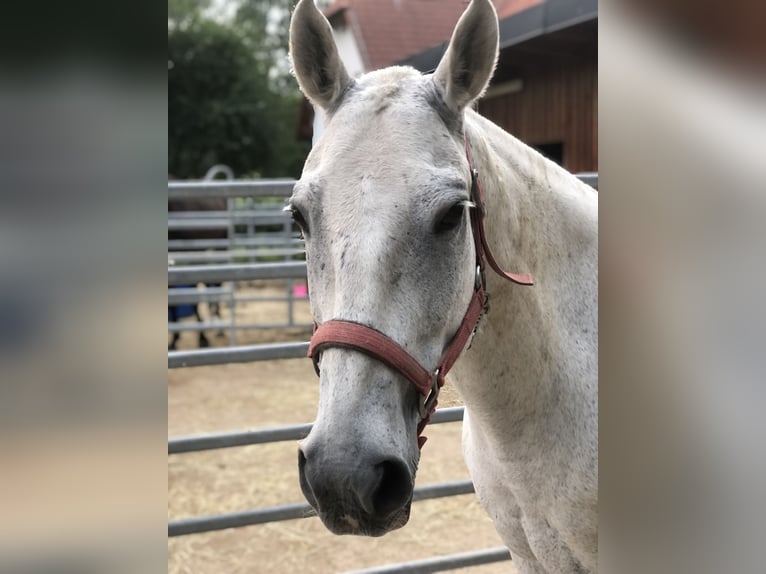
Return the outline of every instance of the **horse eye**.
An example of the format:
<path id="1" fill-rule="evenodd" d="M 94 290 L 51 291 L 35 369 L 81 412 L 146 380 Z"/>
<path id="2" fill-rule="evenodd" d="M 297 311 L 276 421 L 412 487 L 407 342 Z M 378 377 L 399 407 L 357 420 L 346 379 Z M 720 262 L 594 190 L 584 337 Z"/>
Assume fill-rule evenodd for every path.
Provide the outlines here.
<path id="1" fill-rule="evenodd" d="M 436 234 L 442 234 L 455 229 L 459 226 L 463 219 L 463 215 L 465 210 L 465 202 L 460 202 L 450 207 L 441 217 L 436 224 L 434 230 Z"/>
<path id="2" fill-rule="evenodd" d="M 301 234 L 303 236 L 308 234 L 308 226 L 306 221 L 303 215 L 299 209 L 292 205 L 289 205 L 287 208 L 290 212 L 294 223 L 300 228 Z"/>

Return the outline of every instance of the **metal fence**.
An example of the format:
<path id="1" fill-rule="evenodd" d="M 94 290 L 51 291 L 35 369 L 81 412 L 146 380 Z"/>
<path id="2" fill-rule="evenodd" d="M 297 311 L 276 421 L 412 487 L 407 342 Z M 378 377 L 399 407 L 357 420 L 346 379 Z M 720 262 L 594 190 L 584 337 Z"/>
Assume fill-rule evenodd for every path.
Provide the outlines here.
<path id="1" fill-rule="evenodd" d="M 305 262 L 289 262 L 241 264 L 180 265 L 168 268 L 168 286 L 204 283 L 216 283 L 268 279 L 301 279 L 306 277 Z M 297 503 L 217 515 L 186 518 L 170 521 L 168 527 L 168 536 L 179 536 L 286 520 L 300 519 L 315 516 L 314 512 L 306 502 Z M 309 345 L 305 342 L 255 345 L 186 351 L 173 351 L 168 353 L 168 368 L 177 368 L 305 357 Z M 175 455 L 206 450 L 230 448 L 275 442 L 300 440 L 309 434 L 311 424 L 294 425 L 181 437 L 173 437 L 168 439 L 168 455 Z M 427 573 L 485 564 L 511 559 L 508 549 L 502 547 L 471 552 L 461 553 L 355 571 L 357 574 Z M 294 182 L 290 180 L 249 182 L 216 182 L 169 184 L 170 197 L 197 197 L 221 194 L 227 197 L 246 197 L 289 196 Z M 465 494 L 473 492 L 473 486 L 469 480 L 421 486 L 415 489 L 413 501 Z M 463 407 L 439 409 L 434 415 L 432 424 L 441 424 L 463 420 Z M 196 300 L 191 292 L 178 291 L 168 298 L 177 303 Z M 230 291 L 207 291 L 198 293 L 199 300 L 220 296 L 230 296 Z M 583 174 L 582 179 L 595 188 L 599 185 L 597 174 Z M 218 262 L 213 257 L 206 262 Z"/>
<path id="2" fill-rule="evenodd" d="M 237 264 L 276 261 L 287 262 L 304 258 L 303 244 L 289 214 L 283 211 L 284 199 L 292 193 L 293 180 L 265 180 L 248 182 L 230 181 L 170 182 L 168 188 L 169 199 L 226 197 L 227 210 L 172 211 L 168 213 L 168 231 L 182 231 L 193 237 L 168 239 L 168 265 L 181 268 L 222 264 Z M 310 327 L 310 323 L 299 323 L 295 317 L 295 305 L 297 301 L 307 301 L 306 295 L 295 292 L 293 279 L 305 279 L 305 273 L 296 277 L 284 277 L 284 295 L 250 295 L 241 293 L 239 282 L 247 279 L 235 278 L 227 285 L 219 287 L 220 280 L 189 276 L 187 281 L 175 283 L 186 287 L 181 289 L 169 289 L 168 298 L 169 305 L 209 303 L 226 304 L 229 310 L 228 320 L 214 318 L 196 322 L 181 321 L 169 323 L 169 333 L 212 330 L 228 331 L 229 345 L 235 345 L 238 330 L 290 327 Z M 285 320 L 277 323 L 243 322 L 237 319 L 237 311 L 244 303 L 285 302 Z M 194 237 L 195 232 L 218 232 L 226 237 Z M 203 289 L 196 288 L 198 283 L 205 285 Z M 263 279 L 251 276 L 250 280 Z"/>

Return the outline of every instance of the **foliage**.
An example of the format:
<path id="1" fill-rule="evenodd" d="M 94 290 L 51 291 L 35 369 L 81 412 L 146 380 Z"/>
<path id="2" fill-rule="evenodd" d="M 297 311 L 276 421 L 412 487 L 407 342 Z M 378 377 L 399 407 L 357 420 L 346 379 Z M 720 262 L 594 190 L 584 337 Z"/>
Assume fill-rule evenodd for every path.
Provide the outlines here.
<path id="1" fill-rule="evenodd" d="M 289 27 L 290 11 L 295 2 L 291 0 L 271 0 L 267 2 L 260 0 L 242 0 L 234 20 L 237 28 L 242 34 L 248 46 L 256 55 L 259 60 L 259 64 L 269 70 L 271 78 L 276 89 L 295 89 L 295 82 L 289 75 L 288 55 Z"/>
<path id="2" fill-rule="evenodd" d="M 210 0 L 168 0 L 168 19 L 171 26 L 183 27 L 187 26 L 195 20 L 201 17 L 203 11 L 208 8 L 210 4 Z"/>
<path id="3" fill-rule="evenodd" d="M 172 0 L 169 4 L 168 50 L 169 173 L 178 178 L 199 178 L 215 163 L 230 165 L 237 176 L 298 177 L 309 144 L 295 141 L 297 118 L 302 98 L 287 68 L 287 26 L 291 1 L 242 0 L 230 24 L 217 22 L 204 15 L 208 1 Z"/>

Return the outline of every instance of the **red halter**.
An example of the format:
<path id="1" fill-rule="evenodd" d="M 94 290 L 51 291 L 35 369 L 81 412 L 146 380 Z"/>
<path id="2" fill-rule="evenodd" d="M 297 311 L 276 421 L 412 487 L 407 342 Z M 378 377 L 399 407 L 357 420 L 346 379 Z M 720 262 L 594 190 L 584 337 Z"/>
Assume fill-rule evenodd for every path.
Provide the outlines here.
<path id="1" fill-rule="evenodd" d="M 436 407 L 438 395 L 447 375 L 475 331 L 482 314 L 488 310 L 488 295 L 486 291 L 485 260 L 498 275 L 512 282 L 522 285 L 534 285 L 530 274 L 516 274 L 503 271 L 493 256 L 487 242 L 484 226 L 485 215 L 482 184 L 473 163 L 469 140 L 465 135 L 465 148 L 472 179 L 471 198 L 475 206 L 471 211 L 471 222 L 476 254 L 476 276 L 473 294 L 461 324 L 443 352 L 436 367 L 430 371 L 426 369 L 402 347 L 388 336 L 373 328 L 354 322 L 342 320 L 330 320 L 315 326 L 307 357 L 312 358 L 316 371 L 319 375 L 319 359 L 323 350 L 330 347 L 338 347 L 352 349 L 368 355 L 387 365 L 410 381 L 418 390 L 422 397 L 419 402 L 420 422 L 418 426 L 418 443 L 421 449 L 427 438 L 420 436 Z"/>

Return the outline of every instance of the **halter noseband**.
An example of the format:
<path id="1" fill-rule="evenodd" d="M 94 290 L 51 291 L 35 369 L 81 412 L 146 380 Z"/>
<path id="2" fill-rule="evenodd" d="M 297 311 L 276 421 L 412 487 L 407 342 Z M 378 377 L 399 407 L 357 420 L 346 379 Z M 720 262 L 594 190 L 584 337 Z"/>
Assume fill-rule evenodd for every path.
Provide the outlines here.
<path id="1" fill-rule="evenodd" d="M 485 216 L 483 190 L 478 171 L 474 167 L 469 140 L 466 133 L 465 138 L 465 148 L 472 179 L 471 199 L 475 205 L 470 214 L 476 255 L 476 275 L 473 294 L 460 326 L 444 350 L 436 367 L 430 371 L 426 369 L 400 345 L 386 335 L 371 327 L 350 321 L 333 319 L 315 326 L 307 357 L 312 358 L 317 375 L 319 375 L 319 359 L 323 350 L 330 347 L 353 349 L 380 361 L 399 373 L 412 383 L 420 391 L 419 411 L 421 418 L 418 428 L 418 444 L 421 449 L 427 437 L 420 436 L 436 407 L 439 393 L 447 375 L 475 331 L 482 314 L 488 310 L 488 295 L 486 289 L 485 260 L 496 273 L 505 279 L 520 285 L 534 285 L 530 274 L 516 274 L 503 271 L 493 256 L 487 241 L 484 226 Z"/>

